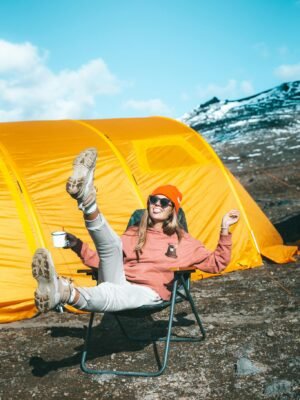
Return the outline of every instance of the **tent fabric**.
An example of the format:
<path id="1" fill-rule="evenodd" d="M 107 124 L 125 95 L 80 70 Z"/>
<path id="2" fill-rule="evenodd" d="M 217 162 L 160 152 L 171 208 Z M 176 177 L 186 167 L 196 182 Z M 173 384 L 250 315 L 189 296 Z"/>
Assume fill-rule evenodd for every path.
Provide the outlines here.
<path id="1" fill-rule="evenodd" d="M 284 246 L 281 237 L 247 192 L 225 167 L 213 150 L 198 133 L 177 121 L 161 117 L 79 121 L 74 120 L 4 123 L 0 123 L 0 201 L 2 212 L 0 219 L 0 323 L 32 317 L 36 314 L 33 298 L 36 283 L 31 274 L 31 258 L 37 247 L 46 247 L 51 251 L 59 274 L 72 277 L 77 285 L 86 286 L 94 285 L 88 277 L 78 275 L 76 271 L 81 267 L 80 261 L 72 251 L 53 248 L 51 241 L 51 231 L 66 229 L 86 241 L 91 242 L 83 222 L 81 212 L 76 208 L 76 204 L 65 191 L 65 183 L 70 174 L 73 158 L 82 149 L 92 146 L 97 148 L 99 153 L 95 178 L 101 210 L 118 234 L 123 234 L 133 210 L 145 208 L 148 194 L 156 187 L 165 184 L 176 185 L 183 194 L 182 206 L 186 215 L 189 231 L 194 237 L 200 239 L 208 248 L 213 250 L 218 240 L 221 219 L 224 213 L 233 208 L 241 209 L 241 221 L 233 228 L 233 252 L 231 262 L 225 272 L 255 267 L 262 264 L 261 254 L 280 264 L 291 260 L 297 248 Z M 194 274 L 194 279 L 201 279 L 210 275 L 199 271 Z"/>

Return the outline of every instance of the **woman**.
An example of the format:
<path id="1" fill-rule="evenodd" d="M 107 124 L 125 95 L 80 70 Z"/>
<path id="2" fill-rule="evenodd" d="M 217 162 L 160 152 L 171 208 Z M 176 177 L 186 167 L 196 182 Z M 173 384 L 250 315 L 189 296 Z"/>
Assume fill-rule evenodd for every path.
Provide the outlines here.
<path id="1" fill-rule="evenodd" d="M 38 281 L 38 287 L 35 293 L 35 303 L 40 312 L 51 310 L 59 304 L 69 304 L 78 309 L 97 312 L 116 311 L 154 304 L 170 298 L 170 287 L 173 277 L 173 272 L 169 271 L 170 267 L 185 267 L 193 265 L 204 271 L 215 273 L 222 271 L 229 264 L 231 252 L 231 235 L 228 231 L 229 226 L 237 222 L 239 218 L 239 212 L 233 209 L 223 217 L 219 242 L 214 252 L 208 251 L 201 242 L 193 238 L 180 227 L 177 217 L 182 195 L 177 188 L 171 185 L 161 186 L 155 189 L 148 198 L 147 209 L 144 213 L 139 226 L 129 227 L 120 239 L 112 229 L 98 209 L 93 181 L 97 155 L 96 149 L 88 148 L 75 157 L 73 175 L 68 179 L 66 190 L 78 202 L 78 208 L 83 211 L 86 226 L 94 242 L 97 252 L 93 251 L 84 243 L 77 251 L 85 264 L 92 267 L 97 267 L 101 257 L 101 264 L 99 268 L 99 279 L 101 283 L 94 287 L 87 288 L 75 287 L 69 279 L 57 276 L 50 252 L 45 249 L 38 249 L 33 258 L 32 267 L 33 277 Z"/>

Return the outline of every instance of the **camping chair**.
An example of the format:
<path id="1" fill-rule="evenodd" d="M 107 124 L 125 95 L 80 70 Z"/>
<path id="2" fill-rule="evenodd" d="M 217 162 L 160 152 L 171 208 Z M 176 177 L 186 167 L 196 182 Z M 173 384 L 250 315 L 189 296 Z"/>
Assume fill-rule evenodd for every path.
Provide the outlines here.
<path id="1" fill-rule="evenodd" d="M 186 268 L 170 268 L 174 273 L 174 278 L 171 297 L 171 301 L 163 301 L 155 305 L 142 306 L 135 309 L 125 310 L 108 313 L 114 316 L 123 334 L 130 340 L 147 343 L 150 339 L 154 344 L 158 341 L 165 342 L 162 364 L 157 356 L 158 371 L 127 371 L 117 370 L 95 369 L 89 368 L 86 363 L 88 355 L 89 346 L 91 339 L 92 329 L 95 313 L 91 313 L 89 324 L 87 329 L 81 361 L 81 370 L 90 374 L 107 374 L 128 376 L 151 377 L 158 376 L 162 374 L 167 366 L 170 344 L 174 342 L 199 342 L 205 339 L 206 334 L 200 318 L 197 311 L 190 292 L 190 275 L 197 269 L 193 266 Z M 126 317 L 137 318 L 150 316 L 167 308 L 170 307 L 170 310 L 166 337 L 151 337 L 151 339 L 143 337 L 134 337 L 128 334 L 122 321 L 122 317 Z M 178 336 L 172 336 L 173 319 L 175 310 L 175 305 L 184 301 L 188 302 L 196 319 L 201 335 L 196 337 Z M 138 225 L 144 210 L 136 210 L 131 217 L 127 226 Z M 183 210 L 179 209 L 178 218 L 183 228 L 187 231 L 185 216 Z M 78 272 L 84 272 L 90 275 L 93 275 L 93 279 L 97 279 L 97 269 L 92 271 L 82 270 L 78 270 Z"/>

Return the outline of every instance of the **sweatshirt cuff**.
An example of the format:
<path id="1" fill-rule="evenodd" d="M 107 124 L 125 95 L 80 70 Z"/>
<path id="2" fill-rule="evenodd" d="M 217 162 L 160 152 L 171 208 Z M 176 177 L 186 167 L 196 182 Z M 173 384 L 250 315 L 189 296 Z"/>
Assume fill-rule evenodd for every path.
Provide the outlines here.
<path id="1" fill-rule="evenodd" d="M 220 234 L 220 238 L 219 243 L 224 244 L 228 244 L 228 245 L 232 244 L 232 235 L 229 231 L 229 233 L 225 235 L 226 234 Z"/>
<path id="2" fill-rule="evenodd" d="M 79 239 L 78 239 L 75 245 L 76 246 L 71 247 L 71 250 L 75 252 L 80 258 L 81 256 L 81 252 L 83 244 L 83 242 Z"/>

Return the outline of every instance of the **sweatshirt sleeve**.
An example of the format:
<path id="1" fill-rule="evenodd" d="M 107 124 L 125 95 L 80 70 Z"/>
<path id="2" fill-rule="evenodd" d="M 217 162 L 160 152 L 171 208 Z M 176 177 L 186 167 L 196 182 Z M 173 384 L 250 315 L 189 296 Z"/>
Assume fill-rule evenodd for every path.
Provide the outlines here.
<path id="1" fill-rule="evenodd" d="M 100 260 L 100 259 L 97 252 L 89 247 L 87 243 L 83 243 L 82 246 L 81 251 L 79 256 L 84 264 L 89 267 L 95 268 L 99 268 Z"/>
<path id="2" fill-rule="evenodd" d="M 217 246 L 215 251 L 211 252 L 207 250 L 202 254 L 202 258 L 203 257 L 201 261 L 195 263 L 195 266 L 199 269 L 206 272 L 213 273 L 218 273 L 225 269 L 229 263 L 231 258 L 231 252 L 232 242 L 231 235 L 230 233 L 227 235 L 221 235 Z"/>

